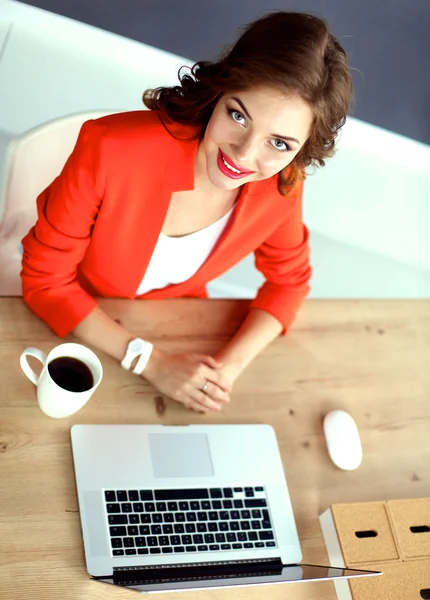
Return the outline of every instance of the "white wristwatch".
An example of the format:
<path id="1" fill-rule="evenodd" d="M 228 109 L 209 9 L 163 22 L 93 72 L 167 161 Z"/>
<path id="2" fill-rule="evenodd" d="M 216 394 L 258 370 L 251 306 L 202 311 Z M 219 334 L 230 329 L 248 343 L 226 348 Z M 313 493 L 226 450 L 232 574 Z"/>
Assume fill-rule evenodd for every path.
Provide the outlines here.
<path id="1" fill-rule="evenodd" d="M 153 346 L 151 343 L 140 338 L 136 338 L 131 340 L 127 348 L 126 354 L 121 362 L 121 366 L 129 371 L 133 362 L 137 357 L 140 357 L 133 371 L 133 373 L 140 375 L 146 366 L 152 352 Z"/>

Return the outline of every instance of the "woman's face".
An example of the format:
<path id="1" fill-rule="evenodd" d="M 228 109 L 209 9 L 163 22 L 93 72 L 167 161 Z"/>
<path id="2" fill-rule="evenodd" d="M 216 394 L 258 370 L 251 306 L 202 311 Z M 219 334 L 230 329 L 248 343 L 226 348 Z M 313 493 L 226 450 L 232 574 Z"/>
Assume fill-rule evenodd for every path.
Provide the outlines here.
<path id="1" fill-rule="evenodd" d="M 297 95 L 289 95 L 275 88 L 261 87 L 222 96 L 216 106 L 207 127 L 203 141 L 199 148 L 198 159 L 201 166 L 205 159 L 207 175 L 214 186 L 227 191 L 235 189 L 248 182 L 266 179 L 276 174 L 289 164 L 300 150 L 308 137 L 313 120 L 312 108 Z"/>

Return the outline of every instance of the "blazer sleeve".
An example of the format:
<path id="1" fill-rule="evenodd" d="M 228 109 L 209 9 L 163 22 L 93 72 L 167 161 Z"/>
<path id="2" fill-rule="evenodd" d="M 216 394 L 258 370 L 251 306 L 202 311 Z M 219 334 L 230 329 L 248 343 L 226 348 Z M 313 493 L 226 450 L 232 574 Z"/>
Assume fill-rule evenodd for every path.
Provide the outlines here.
<path id="1" fill-rule="evenodd" d="M 102 135 L 105 127 L 91 120 L 82 125 L 76 144 L 61 173 L 37 198 L 37 208 L 38 220 L 22 241 L 23 253 L 21 276 L 24 302 L 62 338 L 66 335 L 94 309 L 97 303 L 77 282 L 77 269 L 84 256 L 90 242 L 93 228 L 101 203 L 104 191 L 105 173 L 102 149 Z"/>
<path id="2" fill-rule="evenodd" d="M 284 220 L 268 238 L 255 251 L 255 266 L 264 276 L 266 280 L 259 290 L 256 297 L 251 304 L 251 307 L 267 311 L 279 320 L 284 328 L 281 334 L 285 335 L 304 299 L 310 290 L 309 283 L 311 272 L 309 260 L 308 231 L 303 223 L 302 212 L 303 182 L 299 182 L 296 187 L 292 199 L 285 198 L 286 202 L 291 202 L 290 208 Z"/>

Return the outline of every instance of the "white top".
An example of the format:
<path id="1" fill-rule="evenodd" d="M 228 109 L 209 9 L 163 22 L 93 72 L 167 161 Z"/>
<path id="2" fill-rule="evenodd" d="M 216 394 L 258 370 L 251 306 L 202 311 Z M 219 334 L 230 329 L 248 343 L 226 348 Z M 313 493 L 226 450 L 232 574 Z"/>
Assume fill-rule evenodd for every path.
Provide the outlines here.
<path id="1" fill-rule="evenodd" d="M 223 217 L 214 223 L 196 232 L 180 237 L 168 237 L 161 232 L 143 279 L 138 288 L 136 295 L 141 295 L 156 289 L 161 289 L 169 285 L 181 283 L 191 278 L 205 262 L 214 248 L 225 228 L 234 208 L 234 205 Z"/>

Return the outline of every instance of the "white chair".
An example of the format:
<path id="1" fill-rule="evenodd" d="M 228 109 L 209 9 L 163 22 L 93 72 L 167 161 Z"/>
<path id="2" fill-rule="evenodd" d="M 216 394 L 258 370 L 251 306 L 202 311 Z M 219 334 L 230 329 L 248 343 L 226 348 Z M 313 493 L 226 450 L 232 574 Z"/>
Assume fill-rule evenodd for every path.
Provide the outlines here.
<path id="1" fill-rule="evenodd" d="M 0 182 L 0 296 L 18 296 L 22 294 L 20 274 L 22 253 L 21 240 L 37 220 L 36 198 L 60 173 L 75 144 L 80 128 L 86 120 L 98 118 L 116 111 L 98 111 L 76 114 L 45 123 L 13 139 L 7 146 Z"/>

